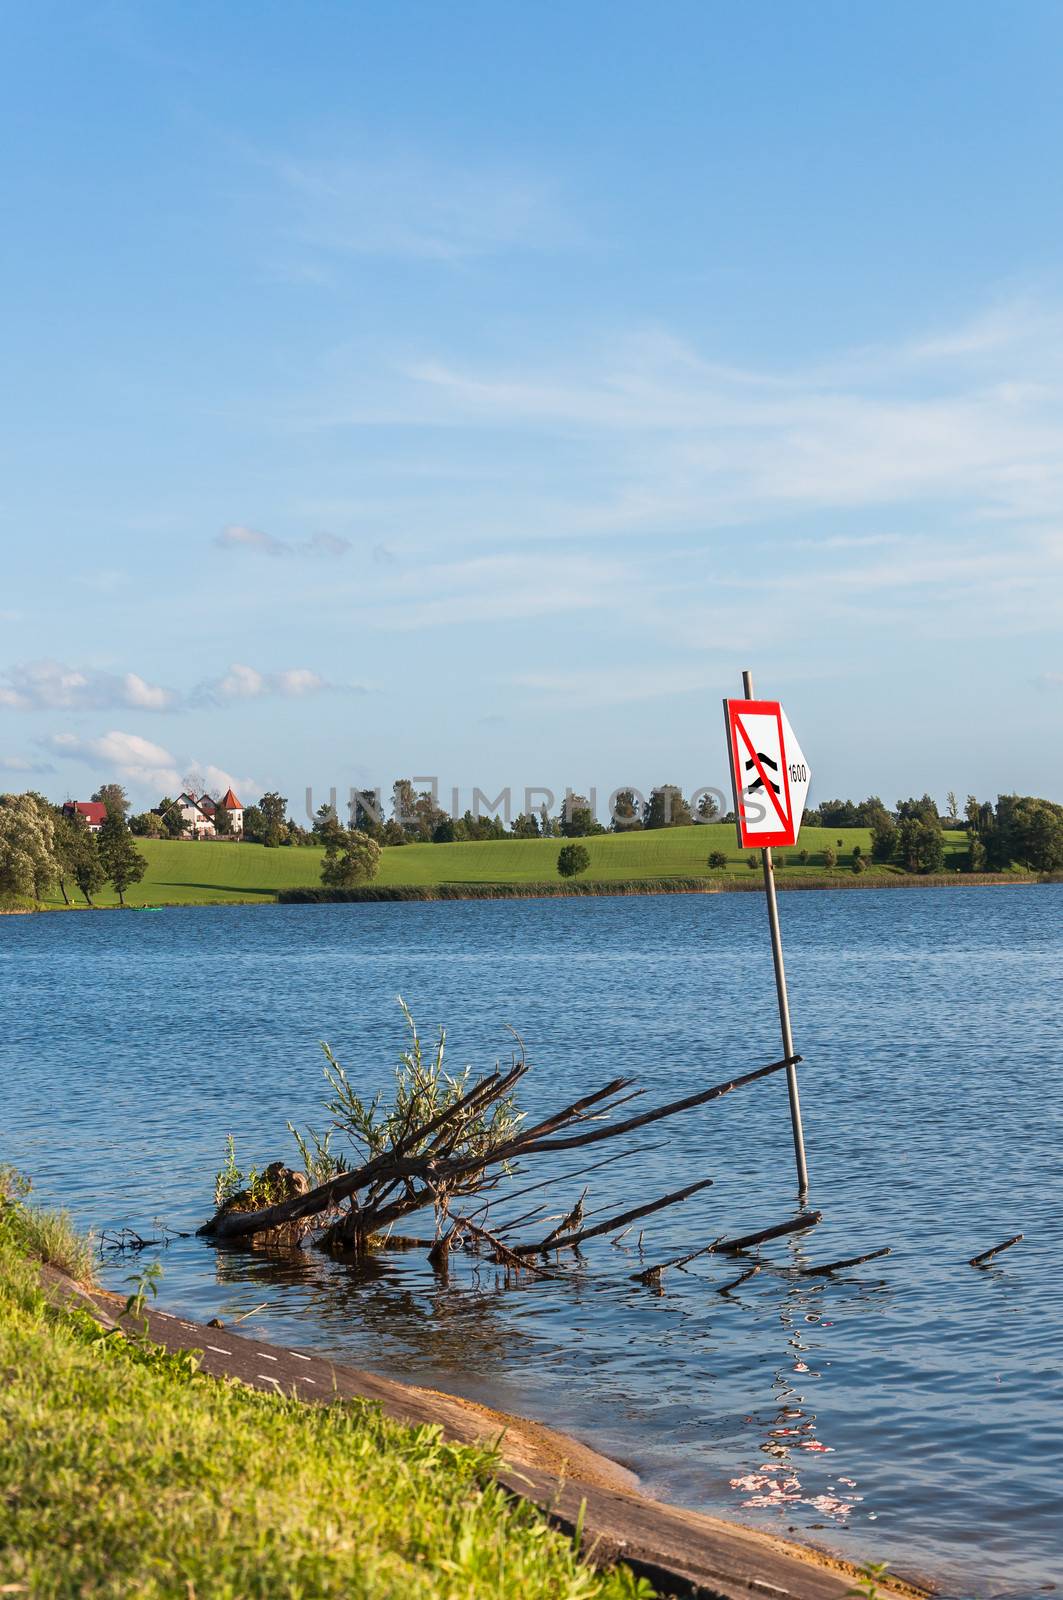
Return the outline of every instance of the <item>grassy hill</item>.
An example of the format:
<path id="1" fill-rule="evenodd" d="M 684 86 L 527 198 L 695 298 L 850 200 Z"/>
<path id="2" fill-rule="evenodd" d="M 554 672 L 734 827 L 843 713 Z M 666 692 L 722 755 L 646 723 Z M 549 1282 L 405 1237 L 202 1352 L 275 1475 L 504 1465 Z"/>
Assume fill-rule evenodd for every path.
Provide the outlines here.
<path id="1" fill-rule="evenodd" d="M 127 894 L 128 903 L 135 905 L 273 901 L 279 890 L 315 886 L 320 883 L 321 851 L 309 848 L 274 848 L 248 844 L 137 840 L 150 866 L 143 882 Z M 604 884 L 647 879 L 698 878 L 710 883 L 735 875 L 748 879 L 747 853 L 738 850 L 732 825 L 713 824 L 620 835 L 605 835 L 584 840 L 592 861 L 583 879 Z M 551 839 L 403 846 L 383 850 L 378 886 L 557 882 L 556 859 L 562 841 Z M 870 853 L 869 830 L 808 828 L 801 833 L 800 849 L 810 852 L 807 866 L 799 862 L 797 850 L 776 852 L 779 882 L 790 876 L 850 877 L 853 846 L 859 844 L 866 859 Z M 947 868 L 959 866 L 967 843 L 960 832 L 945 834 Z M 727 853 L 727 868 L 710 874 L 706 858 L 714 849 Z M 829 846 L 837 850 L 838 866 L 831 875 L 822 868 L 823 851 Z M 870 868 L 864 880 L 896 875 L 897 868 Z M 116 904 L 116 898 L 108 889 L 96 897 L 98 905 Z M 62 903 L 54 896 L 47 904 Z"/>

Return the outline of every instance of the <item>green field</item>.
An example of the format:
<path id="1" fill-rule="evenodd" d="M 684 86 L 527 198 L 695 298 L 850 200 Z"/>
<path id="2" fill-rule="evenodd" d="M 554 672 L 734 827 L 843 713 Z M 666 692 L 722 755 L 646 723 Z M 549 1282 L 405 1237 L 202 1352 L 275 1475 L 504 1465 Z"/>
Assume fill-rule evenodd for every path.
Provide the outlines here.
<path id="1" fill-rule="evenodd" d="M 321 852 L 311 848 L 218 843 L 137 840 L 150 865 L 143 882 L 126 895 L 129 905 L 271 902 L 280 890 L 316 886 L 320 883 Z M 748 878 L 747 853 L 739 851 L 731 824 L 711 824 L 584 839 L 592 863 L 582 879 L 605 884 L 646 879 L 699 878 L 709 884 L 735 877 Z M 556 860 L 563 840 L 551 839 L 401 846 L 384 849 L 376 886 L 557 882 Z M 790 876 L 851 879 L 852 848 L 859 843 L 866 860 L 871 852 L 869 830 L 808 828 L 801 833 L 800 848 L 809 850 L 808 866 L 799 863 L 797 850 L 775 853 L 779 882 Z M 964 833 L 945 833 L 946 867 L 952 870 L 960 866 L 967 845 Z M 716 849 L 728 854 L 727 869 L 710 873 L 706 857 Z M 829 846 L 836 850 L 839 864 L 830 874 L 823 869 L 822 852 Z M 862 881 L 897 875 L 898 868 L 869 868 Z M 95 897 L 100 906 L 117 903 L 109 888 Z M 62 904 L 56 896 L 46 904 Z"/>

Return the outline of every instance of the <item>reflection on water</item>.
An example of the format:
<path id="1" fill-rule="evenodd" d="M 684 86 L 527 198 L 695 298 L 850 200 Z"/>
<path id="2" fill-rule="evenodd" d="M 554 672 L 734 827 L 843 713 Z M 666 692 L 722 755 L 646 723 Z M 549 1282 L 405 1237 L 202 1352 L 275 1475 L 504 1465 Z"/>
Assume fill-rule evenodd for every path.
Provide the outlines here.
<path id="1" fill-rule="evenodd" d="M 481 1258 L 457 1256 L 444 1283 L 418 1251 L 395 1251 L 349 1266 L 308 1249 L 294 1256 L 218 1248 L 191 1236 L 162 1249 L 165 1302 L 204 1320 L 216 1316 L 259 1334 L 554 1422 L 635 1467 L 649 1491 L 936 1577 L 945 1595 L 1029 1599 L 1060 1570 L 1061 1246 L 1062 887 L 1036 890 L 792 895 L 781 906 L 797 1031 L 817 1230 L 763 1247 L 764 1270 L 727 1294 L 737 1263 L 705 1256 L 665 1275 L 658 1294 L 631 1280 L 639 1268 L 792 1213 L 792 1156 L 784 1085 L 769 1079 L 674 1123 L 638 1157 L 592 1173 L 590 1204 L 615 1211 L 707 1175 L 714 1185 L 622 1241 L 594 1240 L 563 1282 L 511 1278 Z M 777 1055 L 770 954 L 756 896 L 172 911 L 147 919 L 111 915 L 1 919 L 0 926 L 0 1067 L 3 1155 L 32 1172 L 40 1197 L 61 1200 L 99 1228 L 199 1225 L 231 1131 L 246 1163 L 289 1155 L 284 1120 L 320 1122 L 319 1038 L 329 1037 L 360 1094 L 377 1087 L 402 1039 L 393 996 L 401 990 L 424 1026 L 448 1023 L 452 1059 L 485 1068 L 509 1048 L 504 1023 L 518 1025 L 534 1062 L 523 1100 L 538 1114 L 618 1074 L 635 1076 L 659 1102 Z M 890 1244 L 893 1256 L 828 1278 L 802 1276 L 798 1269 Z M 971 1254 L 1021 1229 L 1027 1241 L 981 1273 L 966 1265 Z M 584 1181 L 573 1176 L 551 1192 L 551 1209 L 574 1202 Z M 119 1259 L 106 1272 L 117 1286 L 132 1269 Z M 560 1157 L 535 1178 L 573 1171 Z"/>

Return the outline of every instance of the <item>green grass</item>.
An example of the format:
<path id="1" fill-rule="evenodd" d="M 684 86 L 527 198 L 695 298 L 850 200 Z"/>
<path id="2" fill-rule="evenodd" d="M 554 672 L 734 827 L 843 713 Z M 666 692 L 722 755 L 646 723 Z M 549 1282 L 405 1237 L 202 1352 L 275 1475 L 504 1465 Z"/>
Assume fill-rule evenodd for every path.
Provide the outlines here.
<path id="1" fill-rule="evenodd" d="M 150 864 L 145 879 L 125 896 L 131 905 L 272 901 L 281 889 L 315 886 L 320 882 L 321 853 L 315 849 L 232 844 L 139 840 L 138 845 Z M 700 878 L 710 882 L 733 875 L 750 876 L 745 853 L 738 848 L 733 827 L 723 823 L 585 839 L 591 865 L 580 880 L 605 884 L 644 879 Z M 496 882 L 533 884 L 557 879 L 556 860 L 562 841 L 552 839 L 393 847 L 384 850 L 376 885 L 482 884 Z M 838 851 L 838 866 L 826 877 L 849 875 L 854 844 L 859 844 L 866 860 L 871 855 L 869 830 L 808 828 L 801 833 L 800 848 L 810 851 L 808 867 L 798 864 L 798 850 L 776 852 L 779 880 L 822 870 L 822 853 L 828 845 Z M 946 868 L 959 867 L 967 846 L 962 832 L 945 833 Z M 706 859 L 713 849 L 727 853 L 728 866 L 720 872 L 710 874 Z M 870 867 L 864 878 L 895 874 L 898 869 Z M 100 905 L 116 904 L 116 896 L 108 890 L 95 897 Z M 46 904 L 59 905 L 60 899 L 53 895 Z"/>
<path id="2" fill-rule="evenodd" d="M 80 1283 L 92 1284 L 95 1274 L 95 1256 L 93 1239 L 79 1234 L 68 1211 L 41 1207 L 28 1203 L 29 1182 L 11 1166 L 3 1165 L 0 1169 L 0 1207 L 13 1242 L 24 1253 L 59 1268 Z"/>
<path id="3" fill-rule="evenodd" d="M 434 1427 L 408 1428 L 390 1421 L 365 1402 L 311 1405 L 201 1375 L 187 1357 L 102 1332 L 86 1312 L 58 1309 L 46 1302 L 7 1203 L 0 1206 L 0 1592 L 51 1600 L 268 1600 L 464 1600 L 485 1595 L 510 1600 L 618 1600 L 653 1594 L 623 1569 L 600 1574 L 580 1563 L 570 1540 L 551 1530 L 533 1507 L 510 1501 L 492 1479 L 493 1453 L 444 1443 Z"/>

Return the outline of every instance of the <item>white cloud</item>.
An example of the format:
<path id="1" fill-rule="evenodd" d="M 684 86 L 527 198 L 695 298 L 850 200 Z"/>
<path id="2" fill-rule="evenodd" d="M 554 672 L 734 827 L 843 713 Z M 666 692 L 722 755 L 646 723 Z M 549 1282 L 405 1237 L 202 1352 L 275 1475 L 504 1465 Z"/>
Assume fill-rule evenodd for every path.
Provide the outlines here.
<path id="1" fill-rule="evenodd" d="M 150 682 L 135 672 L 113 673 L 71 667 L 52 661 L 16 664 L 0 675 L 0 708 L 24 711 L 127 709 L 152 712 L 177 711 L 207 702 L 215 703 L 268 696 L 295 698 L 334 688 L 321 675 L 306 667 L 294 667 L 267 674 L 245 664 L 233 664 L 221 679 L 201 682 L 184 695 Z"/>
<path id="2" fill-rule="evenodd" d="M 224 549 L 256 553 L 275 559 L 297 558 L 310 559 L 340 559 L 351 547 L 348 540 L 326 532 L 317 532 L 302 540 L 286 541 L 266 532 L 240 524 L 230 524 L 214 540 L 215 545 Z"/>
<path id="3" fill-rule="evenodd" d="M 204 698 L 223 701 L 254 699 L 272 695 L 284 698 L 301 698 L 311 694 L 330 691 L 336 688 L 315 671 L 304 667 L 287 669 L 272 673 L 264 673 L 246 664 L 234 663 L 220 679 L 201 686 L 200 692 Z"/>
<path id="4" fill-rule="evenodd" d="M 173 691 L 150 683 L 134 673 L 116 674 L 90 669 L 74 668 L 52 660 L 16 664 L 0 675 L 0 706 L 27 711 L 82 709 L 104 709 L 122 707 L 144 710 L 163 710 L 171 708 L 178 698 Z"/>
<path id="5" fill-rule="evenodd" d="M 161 791 L 174 791 L 180 787 L 180 773 L 174 757 L 167 749 L 136 734 L 113 730 L 95 739 L 84 739 L 69 733 L 53 734 L 43 742 L 59 756 L 79 760 L 92 766 L 105 777 L 116 775 L 123 780 Z"/>
<path id="6" fill-rule="evenodd" d="M 329 687 L 317 673 L 305 668 L 296 668 L 275 675 L 274 679 L 279 693 L 287 697 L 302 697 L 308 694 L 319 692 Z"/>
<path id="7" fill-rule="evenodd" d="M 24 774 L 46 774 L 54 772 L 55 768 L 52 764 L 15 756 L 0 757 L 0 771 Z"/>
<path id="8" fill-rule="evenodd" d="M 218 696 L 225 699 L 252 698 L 258 697 L 264 692 L 266 681 L 262 673 L 247 665 L 235 663 L 229 669 L 226 675 L 217 682 L 216 689 Z"/>
<path id="9" fill-rule="evenodd" d="M 175 698 L 172 692 L 150 684 L 135 673 L 126 673 L 123 679 L 125 703 L 132 707 L 149 710 L 163 710 L 170 706 Z"/>
<path id="10" fill-rule="evenodd" d="M 793 370 L 737 369 L 714 362 L 664 331 L 614 337 L 553 362 L 521 350 L 507 363 L 477 367 L 431 355 L 403 366 L 404 390 L 388 393 L 385 412 L 404 402 L 407 422 L 525 435 L 530 427 L 580 442 L 588 465 L 611 483 L 609 500 L 553 519 L 556 533 L 657 530 L 771 521 L 786 513 L 917 504 L 952 505 L 980 517 L 1063 517 L 1063 465 L 1057 445 L 1063 426 L 1063 317 L 1052 308 L 1023 305 L 925 339 L 844 353 L 838 359 Z M 320 420 L 345 421 L 342 402 Z M 349 415 L 366 418 L 367 409 L 354 404 Z"/>
<path id="11" fill-rule="evenodd" d="M 209 791 L 222 791 L 231 786 L 240 794 L 259 794 L 260 786 L 250 777 L 240 777 L 212 763 L 203 763 L 193 758 L 178 760 L 170 750 L 133 733 L 113 730 L 97 738 L 82 738 L 70 733 L 55 734 L 41 742 L 58 756 L 79 761 L 93 768 L 100 781 L 118 778 L 153 795 L 178 792 L 184 784 L 183 773 L 195 771 L 202 775 Z"/>

